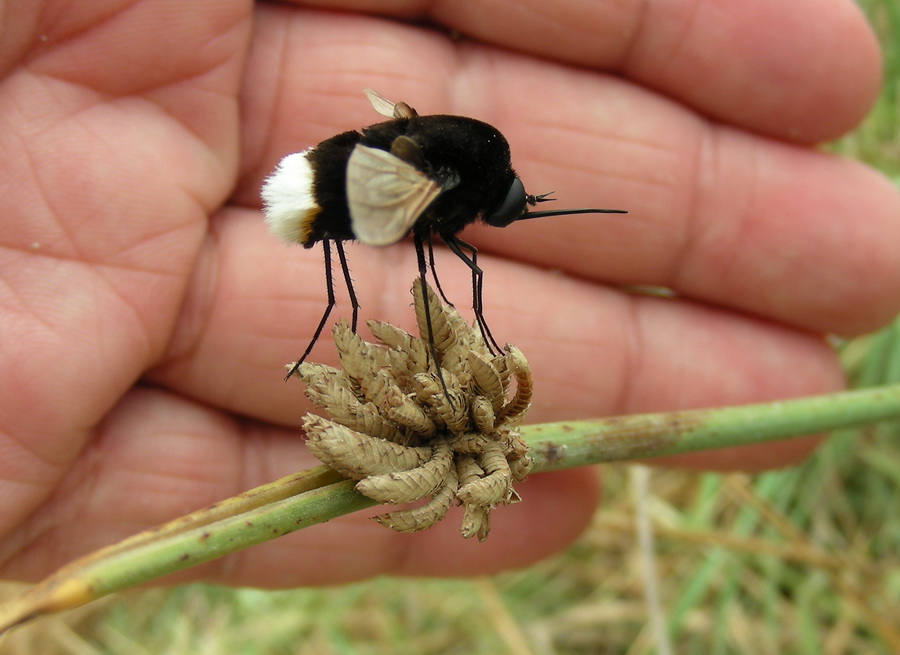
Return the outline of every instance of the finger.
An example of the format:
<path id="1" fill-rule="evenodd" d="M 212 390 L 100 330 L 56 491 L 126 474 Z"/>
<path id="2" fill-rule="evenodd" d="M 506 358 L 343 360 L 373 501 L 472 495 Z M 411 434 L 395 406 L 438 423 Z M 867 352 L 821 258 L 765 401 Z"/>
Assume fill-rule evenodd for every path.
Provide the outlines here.
<path id="1" fill-rule="evenodd" d="M 53 497 L 6 539 L 0 570 L 8 579 L 37 579 L 76 557 L 193 510 L 315 464 L 297 433 L 259 428 L 156 390 L 138 389 L 127 396 L 99 428 L 95 438 L 96 450 L 83 454 Z M 559 550 L 575 538 L 589 521 L 598 496 L 597 475 L 592 471 L 535 476 L 519 489 L 528 502 L 495 510 L 491 539 L 485 544 L 464 542 L 458 533 L 460 516 L 455 513 L 436 528 L 417 535 L 398 535 L 367 518 L 382 509 L 343 517 L 187 572 L 187 577 L 200 577 L 226 583 L 278 587 L 346 582 L 385 573 L 425 575 L 471 575 L 526 565 Z"/>
<path id="2" fill-rule="evenodd" d="M 424 6 L 421 2 L 399 0 L 389 4 L 367 0 L 326 0 L 302 3 L 330 9 L 355 9 L 402 18 L 424 14 L 455 31 L 488 43 L 582 66 L 614 71 L 680 101 L 711 117 L 782 138 L 808 143 L 833 139 L 854 126 L 865 114 L 879 91 L 881 72 L 878 42 L 857 5 L 849 0 L 803 0 L 787 4 L 773 0 L 723 5 L 693 0 L 613 3 L 545 2 L 538 0 L 473 0 Z"/>
<path id="3" fill-rule="evenodd" d="M 389 42 L 418 55 L 404 62 L 405 83 L 388 80 L 384 84 L 400 88 L 393 98 L 409 100 L 425 113 L 444 111 L 477 117 L 498 126 L 511 142 L 514 165 L 532 193 L 555 190 L 561 207 L 597 206 L 629 210 L 628 216 L 555 218 L 512 226 L 502 231 L 484 228 L 473 240 L 492 251 L 602 282 L 663 285 L 695 300 L 724 305 L 812 330 L 854 334 L 878 327 L 898 310 L 900 287 L 900 195 L 884 178 L 855 163 L 709 123 L 669 101 L 619 81 L 472 47 L 449 86 L 432 74 L 449 66 L 447 46 L 435 46 L 431 37 L 406 27 L 388 25 L 379 31 L 358 26 L 355 34 L 374 51 L 362 59 L 378 70 L 395 70 L 393 46 L 377 48 L 366 35 L 391 33 Z M 244 181 L 237 200 L 257 207 L 260 180 L 286 151 L 299 150 L 339 132 L 378 120 L 356 90 L 366 76 L 334 71 L 315 76 L 305 69 L 299 46 L 320 47 L 324 61 L 357 61 L 326 50 L 328 19 L 313 17 L 311 23 L 293 27 L 280 60 L 264 47 L 251 58 L 252 70 L 275 70 L 284 87 L 262 83 L 262 93 L 249 96 L 246 115 L 256 149 L 247 144 Z M 538 84 L 544 98 L 522 102 Z"/>
<path id="4" fill-rule="evenodd" d="M 237 159 L 235 94 L 244 34 L 234 23 L 247 12 L 218 2 L 216 12 L 195 5 L 175 16 L 160 2 L 144 2 L 60 9 L 55 2 L 22 4 L 9 29 L 2 30 L 3 55 L 23 58 L 6 60 L 0 96 L 0 204 L 5 228 L 0 232 L 0 304 L 3 316 L 0 448 L 5 454 L 0 465 L 0 516 L 12 523 L 34 510 L 82 448 L 90 429 L 162 350 L 177 312 L 186 278 L 210 209 L 220 203 L 232 183 Z M 194 43 L 216 43 L 199 54 Z M 169 40 L 163 48 L 160 33 Z"/>
<path id="5" fill-rule="evenodd" d="M 742 403 L 840 389 L 842 376 L 834 354 L 819 337 L 744 315 L 687 302 L 634 296 L 486 256 L 478 261 L 486 272 L 485 313 L 495 337 L 518 345 L 530 360 L 538 390 L 528 422 L 560 420 L 620 413 Z M 198 276 L 192 283 L 171 352 L 152 375 L 157 382 L 214 405 L 285 425 L 298 425 L 301 414 L 310 409 L 297 382 L 282 383 L 283 366 L 304 350 L 325 306 L 322 253 L 275 244 L 274 248 L 255 212 L 231 210 L 217 220 L 216 246 L 205 249 L 200 270 L 216 270 L 215 274 Z M 387 248 L 350 246 L 348 253 L 357 295 L 363 304 L 361 317 L 388 320 L 414 332 L 409 288 L 416 275 L 415 253 L 409 243 Z M 465 314 L 471 296 L 469 270 L 446 250 L 436 252 L 445 290 Z M 337 359 L 327 330 L 310 359 L 334 364 Z M 333 320 L 348 313 L 345 291 L 337 281 L 338 305 Z"/>
<path id="6" fill-rule="evenodd" d="M 476 243 L 492 251 L 601 282 L 659 285 L 701 302 L 731 307 L 811 330 L 853 335 L 879 328 L 900 309 L 900 192 L 883 176 L 859 163 L 717 127 L 703 127 L 688 138 L 641 135 L 656 140 L 656 152 L 630 157 L 632 148 L 616 149 L 572 145 L 573 159 L 582 169 L 554 186 L 553 178 L 565 179 L 566 174 L 524 161 L 521 171 L 537 170 L 533 179 L 550 179 L 549 188 L 567 186 L 576 189 L 566 206 L 603 205 L 629 209 L 628 216 L 564 217 L 513 225 L 503 231 L 479 227 Z M 606 156 L 623 156 L 614 176 L 620 178 L 628 196 L 608 203 L 591 201 L 581 189 L 612 188 Z M 622 196 L 621 191 L 611 190 L 608 197 Z"/>

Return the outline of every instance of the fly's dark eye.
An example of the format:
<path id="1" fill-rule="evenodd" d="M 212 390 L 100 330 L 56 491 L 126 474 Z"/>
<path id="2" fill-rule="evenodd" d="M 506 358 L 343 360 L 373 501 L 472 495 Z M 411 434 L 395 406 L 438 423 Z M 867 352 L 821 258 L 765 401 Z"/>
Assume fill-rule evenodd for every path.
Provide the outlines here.
<path id="1" fill-rule="evenodd" d="M 521 180 L 516 176 L 513 181 L 506 197 L 499 209 L 489 216 L 485 218 L 485 222 L 490 225 L 496 227 L 504 227 L 522 217 L 525 210 L 527 197 Z"/>

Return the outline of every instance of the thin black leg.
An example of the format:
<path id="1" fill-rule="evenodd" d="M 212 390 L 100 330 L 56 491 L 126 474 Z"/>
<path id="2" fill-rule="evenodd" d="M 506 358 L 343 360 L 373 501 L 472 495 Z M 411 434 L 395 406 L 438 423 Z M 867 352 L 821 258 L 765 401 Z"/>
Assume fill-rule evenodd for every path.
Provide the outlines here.
<path id="1" fill-rule="evenodd" d="M 355 334 L 357 330 L 359 306 L 354 289 L 342 241 L 337 240 L 335 244 L 338 254 L 343 274 L 348 291 L 352 309 L 352 316 L 351 329 Z"/>
<path id="2" fill-rule="evenodd" d="M 477 248 L 455 236 L 451 235 L 442 237 L 449 248 L 455 254 L 471 269 L 472 278 L 473 312 L 487 346 L 495 354 L 501 354 L 502 350 L 491 333 L 483 313 L 483 271 L 477 266 Z M 471 254 L 471 258 L 466 255 L 464 250 L 468 250 Z"/>
<path id="3" fill-rule="evenodd" d="M 432 240 L 430 238 L 427 240 L 428 258 L 429 266 L 438 291 L 444 303 L 452 307 L 455 306 L 449 300 L 443 290 L 436 272 Z"/>
<path id="4" fill-rule="evenodd" d="M 289 379 L 296 371 L 310 353 L 319 337 L 335 304 L 335 299 L 332 274 L 332 264 L 330 244 L 330 239 L 322 239 L 324 253 L 327 299 L 327 306 L 310 342 L 303 354 L 292 367 L 285 377 L 285 380 Z M 349 272 L 346 267 L 346 262 L 343 256 L 343 250 L 340 242 L 336 242 L 338 246 L 338 249 L 345 272 L 346 278 L 349 284 Z M 351 297 L 355 303 L 355 297 L 351 290 Z M 356 314 L 354 308 L 354 328 Z"/>
<path id="5" fill-rule="evenodd" d="M 433 362 L 442 388 L 450 406 L 453 407 L 453 402 L 446 385 L 442 372 L 434 338 L 434 333 L 427 293 L 426 288 L 426 276 L 427 272 L 426 261 L 424 250 L 424 241 L 428 240 L 430 249 L 430 237 L 423 237 L 419 235 L 414 235 L 414 241 L 417 257 L 425 318 L 427 335 L 429 350 Z"/>

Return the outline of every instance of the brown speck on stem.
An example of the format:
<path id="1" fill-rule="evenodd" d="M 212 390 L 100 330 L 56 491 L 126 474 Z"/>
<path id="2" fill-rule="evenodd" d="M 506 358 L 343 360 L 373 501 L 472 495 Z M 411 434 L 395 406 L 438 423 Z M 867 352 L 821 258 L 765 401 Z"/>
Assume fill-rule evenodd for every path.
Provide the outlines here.
<path id="1" fill-rule="evenodd" d="M 464 537 L 488 538 L 491 511 L 496 506 L 520 500 L 512 485 L 525 477 L 533 465 L 526 446 L 515 429 L 531 404 L 533 382 L 526 358 L 516 347 L 507 345 L 503 354 L 495 357 L 485 344 L 477 325 L 468 325 L 453 307 L 444 305 L 430 287 L 416 280 L 412 290 L 420 337 L 415 337 L 387 323 L 367 322 L 378 343 L 367 343 L 343 321 L 333 329 L 341 369 L 305 362 L 296 371 L 306 385 L 306 396 L 328 414 L 328 419 L 310 414 L 303 420 L 310 450 L 321 460 L 345 476 L 358 481 L 356 490 L 374 500 L 389 504 L 425 502 L 377 516 L 377 522 L 400 532 L 416 532 L 441 521 L 454 501 L 465 507 L 461 532 Z M 438 361 L 433 363 L 427 341 L 424 305 L 428 304 Z M 435 366 L 440 366 L 446 387 L 442 386 Z"/>

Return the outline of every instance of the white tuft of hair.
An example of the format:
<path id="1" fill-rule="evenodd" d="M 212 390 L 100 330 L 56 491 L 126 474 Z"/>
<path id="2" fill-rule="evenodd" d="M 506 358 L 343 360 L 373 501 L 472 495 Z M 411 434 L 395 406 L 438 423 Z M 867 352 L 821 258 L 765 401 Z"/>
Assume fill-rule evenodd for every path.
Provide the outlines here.
<path id="1" fill-rule="evenodd" d="M 312 148 L 305 151 L 291 154 L 282 159 L 273 173 L 266 178 L 261 191 L 264 207 L 265 220 L 271 233 L 288 243 L 301 243 L 308 233 L 310 220 L 320 209 L 313 194 L 313 172 L 307 156 Z"/>

